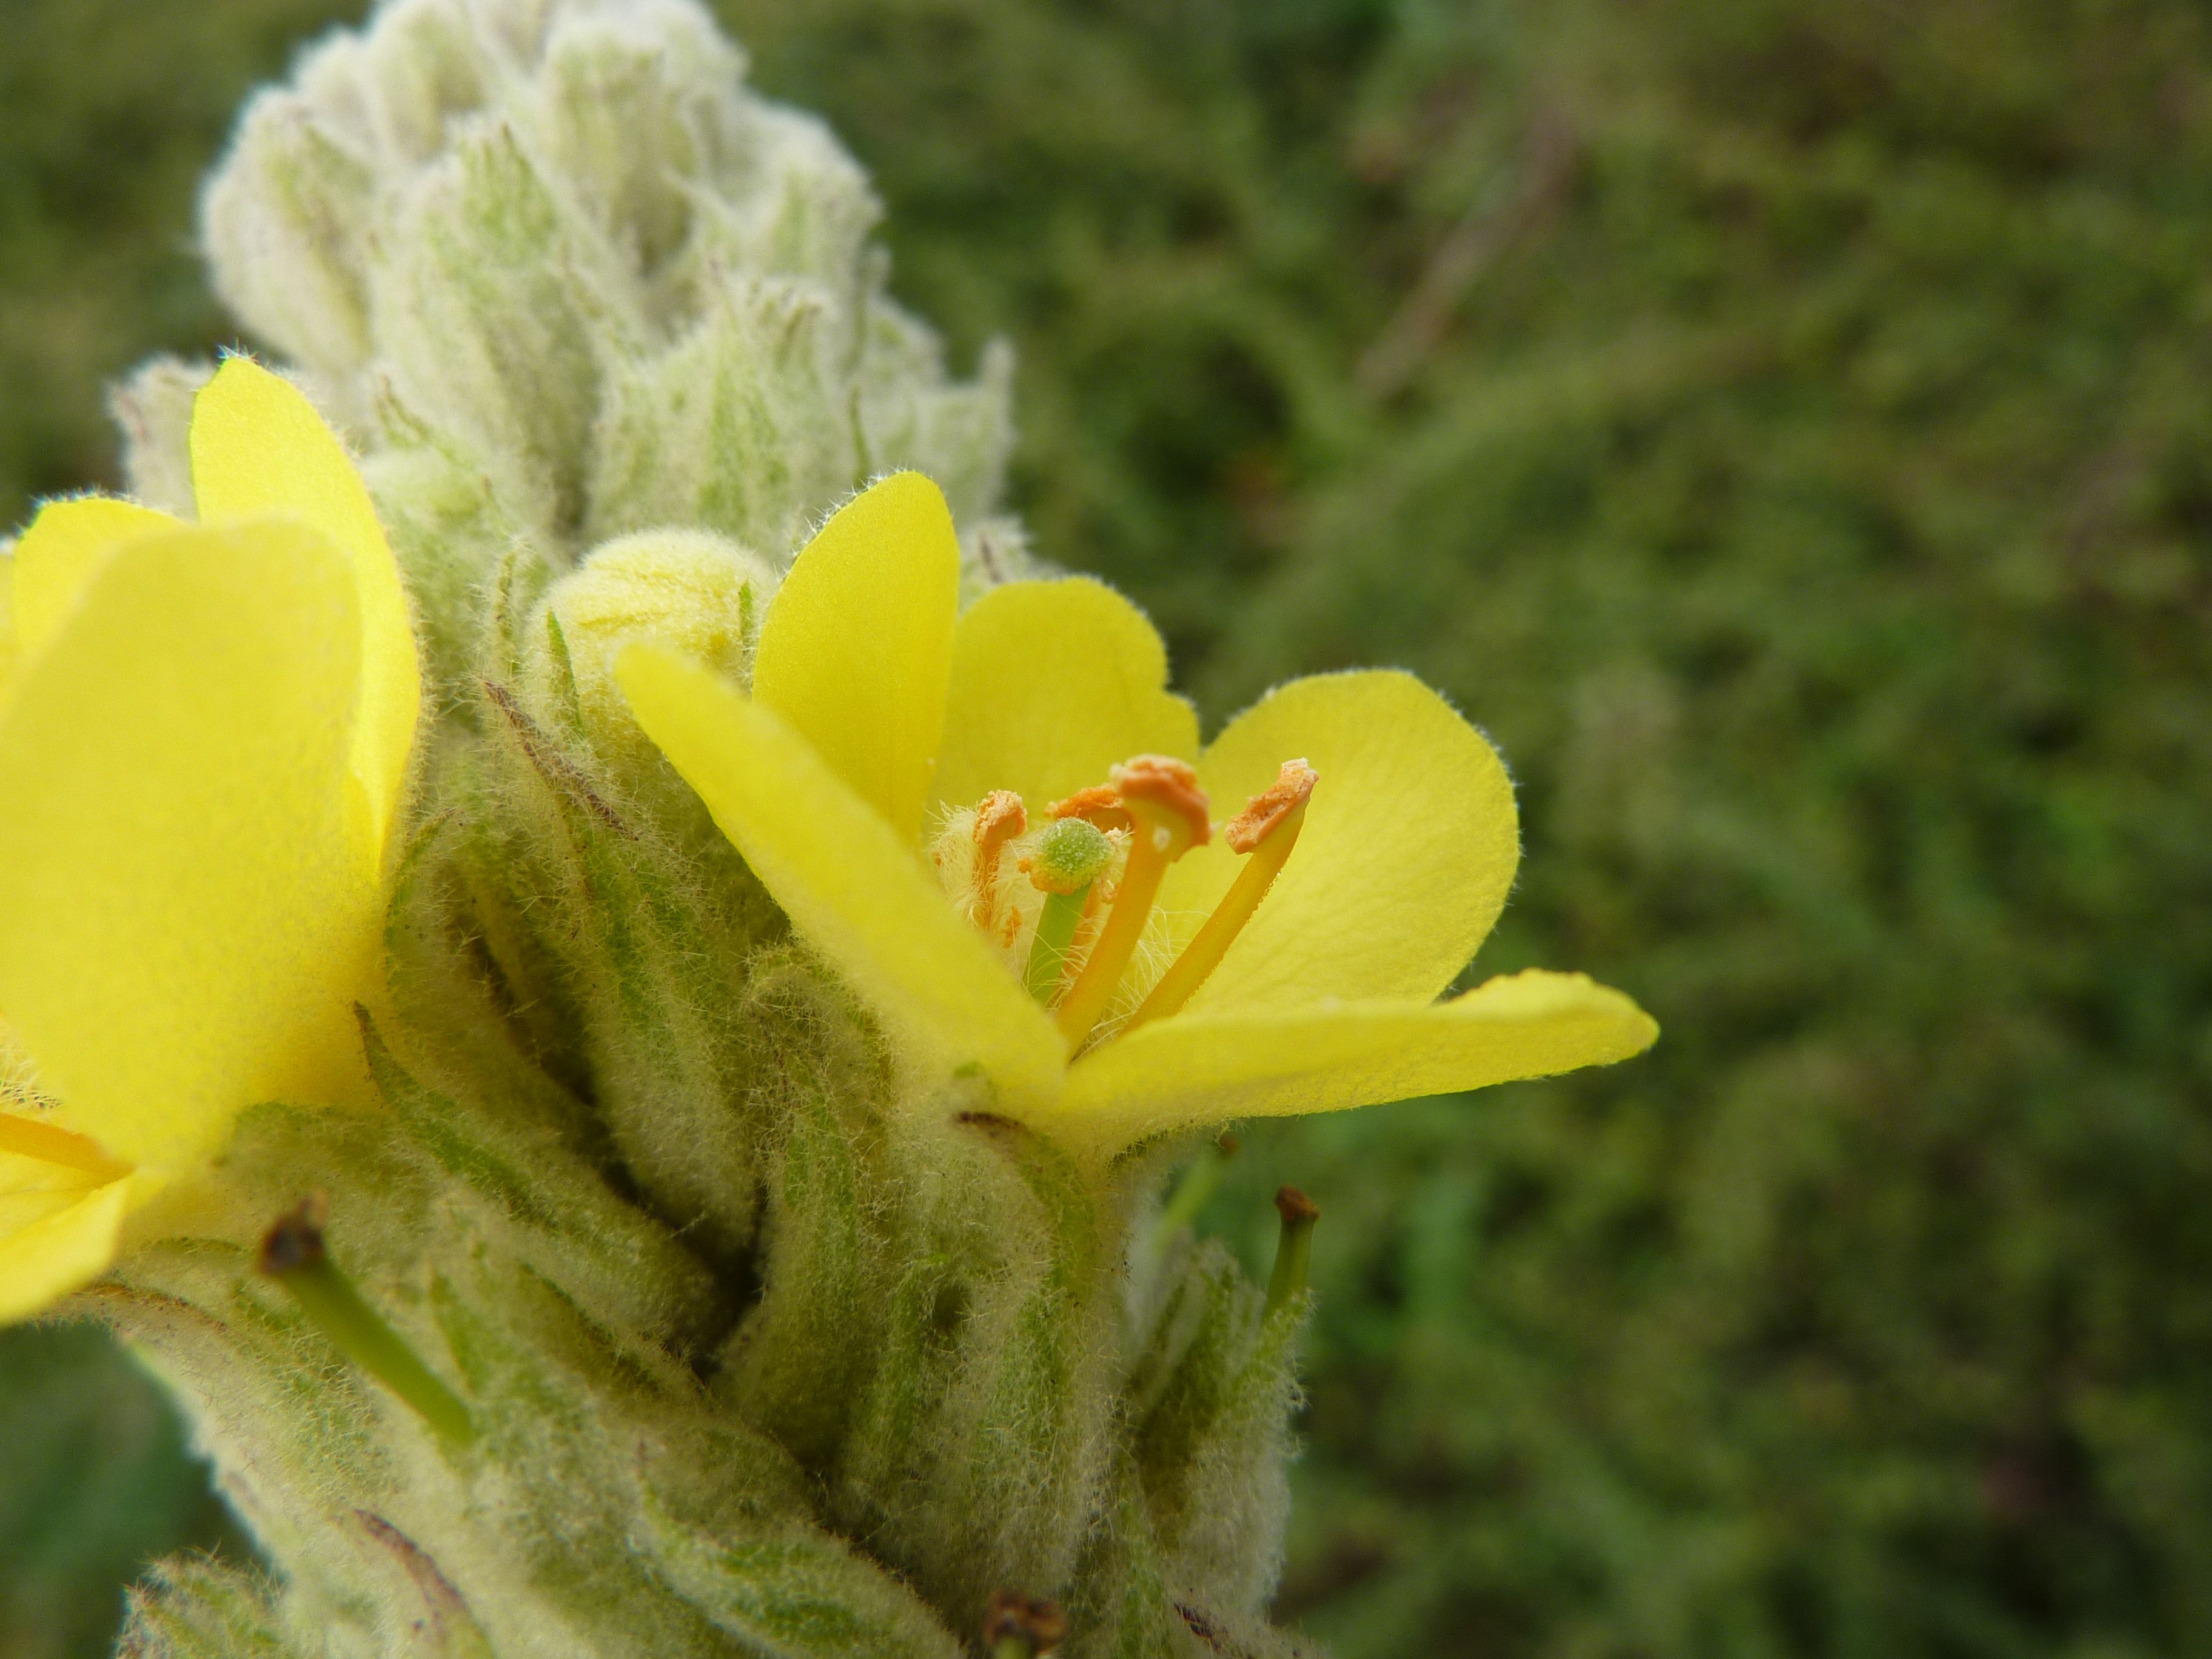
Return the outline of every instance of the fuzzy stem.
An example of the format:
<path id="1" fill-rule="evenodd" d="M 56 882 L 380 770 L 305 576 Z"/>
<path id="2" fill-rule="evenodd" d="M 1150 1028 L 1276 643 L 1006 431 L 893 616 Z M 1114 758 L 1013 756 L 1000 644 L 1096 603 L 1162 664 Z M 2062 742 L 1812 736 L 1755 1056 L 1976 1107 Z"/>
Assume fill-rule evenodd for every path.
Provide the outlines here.
<path id="1" fill-rule="evenodd" d="M 1224 1133 L 1200 1152 L 1184 1173 L 1159 1217 L 1156 1237 L 1162 1243 L 1184 1228 L 1193 1225 L 1200 1212 L 1219 1188 L 1231 1160 L 1239 1148 L 1236 1136 Z"/>

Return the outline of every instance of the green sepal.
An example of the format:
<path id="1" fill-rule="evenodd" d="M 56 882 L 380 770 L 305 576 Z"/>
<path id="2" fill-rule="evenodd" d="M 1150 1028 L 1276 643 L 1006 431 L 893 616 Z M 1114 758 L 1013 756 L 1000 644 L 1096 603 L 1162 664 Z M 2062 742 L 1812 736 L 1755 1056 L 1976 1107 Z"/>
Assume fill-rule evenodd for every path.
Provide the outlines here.
<path id="1" fill-rule="evenodd" d="M 312 1648 L 290 1639 L 283 1629 L 270 1585 L 257 1574 L 210 1559 L 185 1559 L 156 1564 L 146 1582 L 130 1590 L 118 1651 L 137 1659 L 309 1659 Z"/>
<path id="2" fill-rule="evenodd" d="M 693 866 L 635 814 L 588 757 L 538 723 L 507 687 L 488 681 L 483 763 L 504 785 L 483 805 L 510 833 L 497 839 L 518 848 L 493 875 L 508 884 L 494 908 L 525 929 L 524 963 L 552 958 L 551 991 L 611 1139 L 633 1176 L 667 1219 L 727 1260 L 748 1245 L 757 1218 L 761 1176 L 758 1126 L 749 1120 L 744 1072 L 750 1048 L 742 1023 L 734 1019 L 757 940 L 749 923 L 773 935 L 777 925 L 750 907 L 743 888 L 733 896 L 703 890 Z M 562 915 L 566 927 L 539 932 L 525 919 L 538 908 Z"/>
<path id="3" fill-rule="evenodd" d="M 884 1060 L 875 1039 L 847 1000 L 795 957 L 780 956 L 757 967 L 746 999 L 745 1022 L 768 1060 L 757 1079 L 753 1106 L 761 1121 L 775 1125 L 768 1153 L 767 1211 L 754 1263 L 760 1297 L 723 1352 L 718 1392 L 818 1473 L 838 1457 L 851 1415 L 867 1389 L 881 1349 L 891 1340 L 881 1316 L 897 1275 L 894 1245 L 870 1196 L 889 1178 L 878 1110 L 888 1091 Z"/>

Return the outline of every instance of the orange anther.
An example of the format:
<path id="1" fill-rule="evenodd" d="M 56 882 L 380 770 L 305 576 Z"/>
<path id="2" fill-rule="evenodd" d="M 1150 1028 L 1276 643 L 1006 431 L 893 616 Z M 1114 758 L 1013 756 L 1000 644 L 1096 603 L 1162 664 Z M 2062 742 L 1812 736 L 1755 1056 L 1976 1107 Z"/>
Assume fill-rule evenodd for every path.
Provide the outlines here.
<path id="1" fill-rule="evenodd" d="M 1140 755 L 1111 769 L 1114 787 L 1126 803 L 1148 805 L 1177 815 L 1188 826 L 1189 847 L 1206 845 L 1211 835 L 1208 798 L 1198 784 L 1195 770 L 1187 763 L 1165 756 Z"/>
<path id="2" fill-rule="evenodd" d="M 1005 843 L 1024 832 L 1027 826 L 1026 809 L 1020 795 L 1010 790 L 995 790 L 988 794 L 977 808 L 973 836 L 979 847 L 1002 848 Z"/>
<path id="3" fill-rule="evenodd" d="M 1056 1018 L 1072 1054 L 1080 1049 L 1105 1012 L 1143 933 L 1167 869 L 1191 847 L 1205 844 L 1211 834 L 1206 798 L 1188 763 L 1170 757 L 1146 755 L 1115 767 L 1110 776 L 1115 791 L 1127 806 L 1135 827 L 1111 909 L 1092 949 L 1059 1006 Z"/>
<path id="4" fill-rule="evenodd" d="M 1129 1017 L 1125 1030 L 1178 1012 L 1214 970 L 1266 896 L 1298 840 L 1317 775 L 1303 758 L 1285 763 L 1275 783 L 1256 798 L 1224 829 L 1224 839 L 1248 860 L 1231 887 L 1178 957 Z"/>
<path id="5" fill-rule="evenodd" d="M 1056 820 L 1079 816 L 1103 830 L 1129 830 L 1134 824 L 1117 791 L 1108 784 L 1088 787 L 1051 805 L 1050 814 Z"/>
<path id="6" fill-rule="evenodd" d="M 991 791 L 978 805 L 972 832 L 975 847 L 973 880 L 977 923 L 988 932 L 994 927 L 997 901 L 998 869 L 1004 847 L 1027 830 L 1027 812 L 1021 797 L 1011 790 Z"/>
<path id="7" fill-rule="evenodd" d="M 1249 853 L 1277 829 L 1289 815 L 1310 798 L 1319 776 L 1304 758 L 1284 762 L 1278 780 L 1263 793 L 1252 798 L 1241 813 L 1223 828 L 1224 840 L 1239 854 Z"/>

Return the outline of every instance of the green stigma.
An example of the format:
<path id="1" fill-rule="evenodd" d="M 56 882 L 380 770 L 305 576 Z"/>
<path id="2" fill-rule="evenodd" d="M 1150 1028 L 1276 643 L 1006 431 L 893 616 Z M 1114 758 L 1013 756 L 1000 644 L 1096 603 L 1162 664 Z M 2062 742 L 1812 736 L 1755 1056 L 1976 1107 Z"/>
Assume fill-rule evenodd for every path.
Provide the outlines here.
<path id="1" fill-rule="evenodd" d="M 1057 819 L 1042 833 L 1028 872 L 1032 884 L 1048 895 L 1067 896 L 1080 892 L 1102 873 L 1111 859 L 1112 845 L 1107 835 L 1083 817 Z"/>
<path id="2" fill-rule="evenodd" d="M 1026 988 L 1039 1004 L 1050 1008 L 1064 977 L 1068 956 L 1086 908 L 1091 884 L 1105 869 L 1112 856 L 1112 844 L 1106 834 L 1084 818 L 1071 817 L 1056 820 L 1043 831 L 1027 868 L 1030 883 L 1047 896 L 1036 927 L 1025 977 Z"/>

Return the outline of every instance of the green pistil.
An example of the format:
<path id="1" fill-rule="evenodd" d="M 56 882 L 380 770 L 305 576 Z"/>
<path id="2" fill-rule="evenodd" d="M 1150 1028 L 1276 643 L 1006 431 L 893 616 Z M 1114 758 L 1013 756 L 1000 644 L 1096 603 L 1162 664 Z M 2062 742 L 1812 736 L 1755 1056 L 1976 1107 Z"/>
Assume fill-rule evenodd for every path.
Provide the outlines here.
<path id="1" fill-rule="evenodd" d="M 1235 1135 L 1224 1132 L 1195 1158 L 1177 1183 L 1158 1220 L 1158 1237 L 1164 1242 L 1184 1228 L 1194 1224 L 1198 1216 L 1219 1188 L 1230 1163 L 1239 1147 Z"/>
<path id="2" fill-rule="evenodd" d="M 1278 1252 L 1267 1297 L 1264 1316 L 1271 1320 L 1302 1296 L 1308 1284 L 1313 1231 L 1319 1214 L 1318 1208 L 1301 1192 L 1286 1185 L 1279 1188 L 1275 1201 L 1282 1223 Z"/>
<path id="3" fill-rule="evenodd" d="M 354 1364 L 383 1382 L 442 1437 L 459 1445 L 473 1441 L 476 1428 L 467 1407 L 417 1357 L 363 1297 L 327 1255 L 322 1229 L 323 1205 L 312 1198 L 275 1224 L 263 1240 L 260 1270 L 282 1283 L 309 1320 Z"/>
<path id="4" fill-rule="evenodd" d="M 1091 887 L 1110 860 L 1113 848 L 1106 835 L 1085 819 L 1072 817 L 1056 821 L 1042 833 L 1030 864 L 1030 882 L 1045 895 L 1024 978 L 1030 994 L 1042 1006 L 1051 1007 L 1064 979 L 1068 956 L 1084 915 Z"/>
<path id="5" fill-rule="evenodd" d="M 1047 895 L 1036 925 L 1024 979 L 1030 995 L 1042 1006 L 1051 1008 L 1061 984 L 1075 933 L 1081 922 L 1091 885 L 1087 884 L 1073 893 Z"/>

